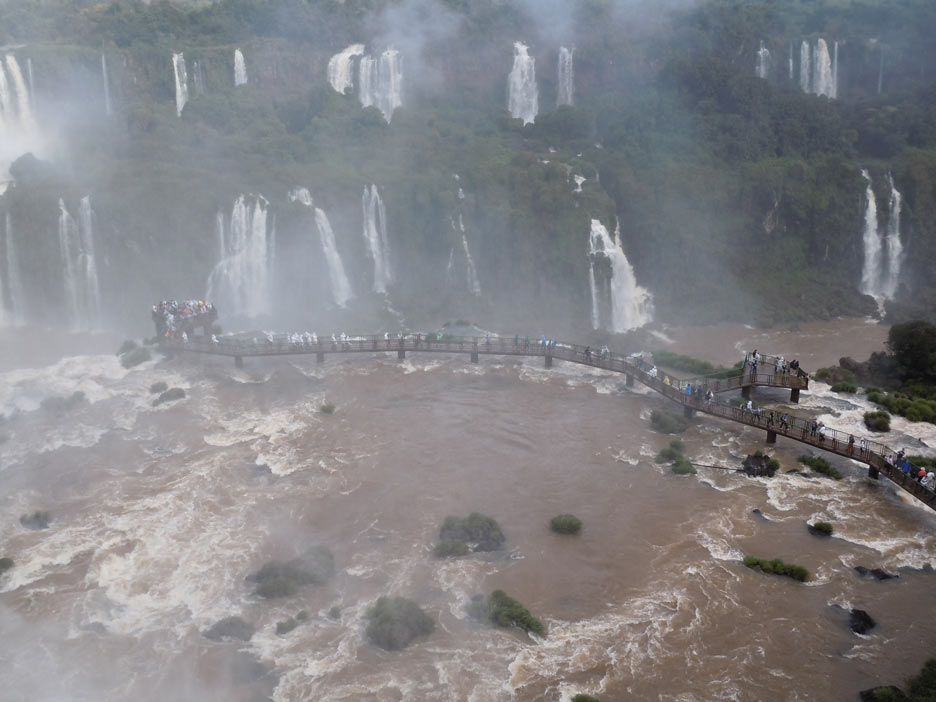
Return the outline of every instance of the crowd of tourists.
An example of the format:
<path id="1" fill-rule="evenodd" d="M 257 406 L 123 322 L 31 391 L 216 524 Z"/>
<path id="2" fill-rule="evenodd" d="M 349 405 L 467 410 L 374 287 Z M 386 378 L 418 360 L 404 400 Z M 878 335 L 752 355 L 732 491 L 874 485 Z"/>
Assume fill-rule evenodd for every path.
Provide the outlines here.
<path id="1" fill-rule="evenodd" d="M 783 355 L 773 357 L 774 374 L 779 375 L 783 374 L 794 373 L 802 376 L 806 375 L 805 371 L 802 371 L 798 360 L 794 359 L 790 361 L 786 361 Z M 749 365 L 751 375 L 757 375 L 759 364 L 768 363 L 770 358 L 759 354 L 758 350 L 754 348 L 754 351 L 746 356 L 746 365 Z"/>
<path id="2" fill-rule="evenodd" d="M 187 330 L 193 326 L 196 318 L 206 316 L 213 318 L 217 318 L 217 311 L 212 303 L 202 300 L 164 300 L 152 306 L 152 318 L 156 326 L 157 336 L 171 338 L 185 336 L 187 341 Z"/>

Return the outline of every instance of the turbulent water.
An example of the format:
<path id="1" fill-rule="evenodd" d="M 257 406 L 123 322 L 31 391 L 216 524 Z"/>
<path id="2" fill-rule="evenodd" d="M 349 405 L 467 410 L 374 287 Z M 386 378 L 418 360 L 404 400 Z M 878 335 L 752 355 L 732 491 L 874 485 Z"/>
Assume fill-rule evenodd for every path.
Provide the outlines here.
<path id="1" fill-rule="evenodd" d="M 818 95 L 822 95 L 832 98 L 837 98 L 837 89 L 835 73 L 837 69 L 829 53 L 827 43 L 823 38 L 818 38 L 813 55 L 813 66 L 812 91 Z"/>
<path id="2" fill-rule="evenodd" d="M 28 150 L 41 157 L 43 149 L 43 141 L 33 113 L 31 91 L 28 87 L 15 54 L 7 53 L 0 62 L 0 195 L 6 188 L 7 170 L 13 161 Z"/>
<path id="3" fill-rule="evenodd" d="M 574 104 L 574 50 L 563 46 L 559 51 L 557 75 L 558 78 L 557 83 L 558 87 L 557 94 L 557 106 Z"/>
<path id="4" fill-rule="evenodd" d="M 800 67 L 799 76 L 800 88 L 805 92 L 810 92 L 811 84 L 811 54 L 809 42 L 805 40 L 801 42 L 800 51 Z"/>
<path id="5" fill-rule="evenodd" d="M 864 255 L 860 288 L 863 293 L 871 295 L 880 301 L 893 299 L 900 283 L 900 272 L 904 257 L 900 229 L 900 219 L 902 207 L 902 196 L 895 186 L 892 175 L 888 174 L 887 178 L 890 191 L 888 202 L 888 214 L 886 230 L 882 232 L 880 227 L 876 197 L 872 187 L 872 180 L 867 170 L 863 169 L 861 173 L 867 183 L 865 193 L 865 210 L 862 235 Z"/>
<path id="6" fill-rule="evenodd" d="M 613 239 L 604 225 L 598 219 L 592 219 L 589 241 L 589 282 L 592 299 L 592 325 L 594 329 L 602 328 L 604 317 L 609 318 L 604 327 L 616 332 L 624 332 L 644 325 L 652 319 L 652 297 L 646 289 L 638 285 L 633 269 L 622 248 L 619 229 L 615 231 L 615 235 Z M 610 264 L 610 274 L 607 278 L 608 295 L 602 296 L 603 286 L 599 285 L 595 266 L 604 260 Z M 602 315 L 603 297 L 607 297 L 607 302 L 610 308 L 610 315 Z"/>
<path id="7" fill-rule="evenodd" d="M 240 371 L 228 359 L 158 358 L 132 370 L 122 369 L 108 339 L 99 353 L 38 360 L 23 368 L 0 368 L 0 413 L 10 417 L 3 425 L 0 543 L 16 565 L 0 579 L 0 617 L 5 629 L 0 684 L 33 699 L 273 700 L 567 700 L 577 691 L 617 699 L 777 701 L 853 698 L 858 690 L 880 683 L 898 683 L 918 669 L 936 641 L 921 604 L 932 598 L 933 574 L 912 569 L 936 564 L 936 515 L 900 497 L 887 482 L 869 482 L 862 467 L 833 457 L 845 477 L 841 483 L 793 473 L 801 447 L 782 438 L 769 451 L 782 462 L 784 474 L 758 479 L 702 467 L 697 477 L 677 477 L 651 459 L 670 438 L 650 431 L 647 415 L 665 400 L 643 390 L 621 391 L 621 377 L 560 363 L 549 372 L 537 361 L 419 355 L 402 363 L 382 354 L 331 358 L 321 367 L 309 358 L 252 360 Z M 666 329 L 678 349 L 730 363 L 734 344 L 797 355 L 818 366 L 882 340 L 882 328 L 857 320 L 762 332 L 735 327 Z M 316 542 L 335 551 L 335 580 L 282 600 L 258 601 L 243 577 L 269 559 L 288 559 Z M 383 594 L 405 595 L 421 603 L 437 623 L 435 632 L 401 652 L 386 654 L 366 643 L 363 614 Z M 430 552 L 444 517 L 476 510 L 496 516 L 507 535 L 507 558 L 434 560 Z M 690 456 L 701 464 L 734 466 L 746 453 L 765 447 L 763 433 L 703 416 L 682 436 Z M 498 588 L 521 600 L 548 625 L 548 637 L 537 641 L 474 623 L 464 612 L 470 596 Z M 865 400 L 838 396 L 816 383 L 799 406 L 838 428 L 859 423 Z M 754 573 L 738 563 L 744 553 L 804 564 L 815 576 L 808 585 Z M 258 629 L 248 643 L 212 644 L 200 632 L 229 614 L 243 617 Z M 932 426 L 900 424 L 888 441 L 917 450 L 936 441 Z M 880 625 L 865 637 L 852 634 L 833 604 L 865 608 Z M 586 525 L 578 538 L 556 537 L 546 526 L 552 515 L 573 511 Z M 81 390 L 88 399 L 64 416 L 39 408 L 40 399 Z M 154 408 L 149 388 L 157 380 L 185 390 L 186 399 Z M 44 531 L 24 530 L 17 518 L 36 509 L 50 510 L 53 523 Z M 881 567 L 901 576 L 890 582 L 863 581 L 852 568 Z M 836 538 L 820 540 L 806 532 L 807 521 L 833 520 Z M 304 609 L 310 619 L 287 635 L 275 635 L 275 624 Z M 317 411 L 326 398 L 338 407 L 330 417 Z M 782 402 L 784 395 L 766 391 L 754 400 Z M 1 339 L 13 351 L 23 332 Z"/>
<path id="8" fill-rule="evenodd" d="M 313 216 L 318 237 L 328 269 L 331 291 L 334 303 L 339 307 L 345 307 L 349 300 L 353 298 L 353 293 L 341 258 L 337 248 L 334 232 L 324 210 L 315 207 L 310 192 L 305 188 L 299 188 L 289 193 L 290 200 L 299 202 L 305 207 L 309 209 Z"/>
<path id="9" fill-rule="evenodd" d="M 234 51 L 234 83 L 236 87 L 247 83 L 248 79 L 244 57 L 240 49 Z"/>
<path id="10" fill-rule="evenodd" d="M 876 198 L 872 186 L 872 181 L 867 170 L 861 170 L 862 177 L 867 181 L 865 196 L 865 211 L 863 225 L 863 242 L 864 254 L 860 290 L 865 294 L 876 296 L 880 294 L 880 285 L 882 242 L 878 227 Z"/>
<path id="11" fill-rule="evenodd" d="M 181 116 L 182 111 L 188 99 L 188 79 L 184 57 L 183 53 L 173 53 L 172 60 L 174 73 L 176 106 L 177 116 Z"/>
<path id="12" fill-rule="evenodd" d="M 521 42 L 515 42 L 513 65 L 508 78 L 508 110 L 512 117 L 521 119 L 526 124 L 533 122 L 538 112 L 538 91 L 535 74 L 535 59 L 529 55 L 529 47 Z"/>

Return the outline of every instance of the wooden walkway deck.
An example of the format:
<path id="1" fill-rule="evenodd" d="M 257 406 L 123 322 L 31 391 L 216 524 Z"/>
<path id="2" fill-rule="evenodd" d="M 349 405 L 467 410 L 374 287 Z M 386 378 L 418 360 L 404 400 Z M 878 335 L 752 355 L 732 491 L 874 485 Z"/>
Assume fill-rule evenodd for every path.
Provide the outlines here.
<path id="1" fill-rule="evenodd" d="M 682 406 L 687 415 L 699 412 L 720 417 L 766 431 L 767 443 L 773 443 L 781 436 L 867 464 L 870 476 L 876 478 L 882 473 L 898 486 L 936 511 L 936 494 L 905 474 L 896 466 L 897 452 L 879 442 L 829 429 L 821 435 L 812 431 L 811 421 L 776 410 L 762 410 L 757 414 L 717 398 L 709 402 L 704 400 L 708 390 L 716 394 L 739 390 L 747 397 L 751 387 L 769 387 L 790 389 L 792 402 L 798 401 L 800 391 L 808 388 L 808 374 L 801 372 L 775 373 L 763 372 L 753 373 L 747 372 L 728 377 L 705 376 L 685 379 L 676 378 L 658 371 L 657 377 L 651 377 L 649 365 L 642 362 L 639 357 L 604 354 L 582 345 L 560 342 L 551 345 L 518 337 L 450 337 L 434 338 L 411 335 L 396 338 L 379 335 L 296 341 L 285 335 L 250 338 L 221 337 L 215 341 L 205 336 L 190 337 L 188 341 L 164 340 L 159 345 L 166 350 L 234 357 L 236 366 L 241 367 L 245 357 L 315 355 L 318 362 L 323 362 L 327 354 L 394 352 L 403 360 L 408 352 L 453 353 L 468 354 L 472 362 L 478 362 L 480 355 L 542 357 L 547 368 L 559 360 L 622 373 L 628 386 L 636 380 Z"/>

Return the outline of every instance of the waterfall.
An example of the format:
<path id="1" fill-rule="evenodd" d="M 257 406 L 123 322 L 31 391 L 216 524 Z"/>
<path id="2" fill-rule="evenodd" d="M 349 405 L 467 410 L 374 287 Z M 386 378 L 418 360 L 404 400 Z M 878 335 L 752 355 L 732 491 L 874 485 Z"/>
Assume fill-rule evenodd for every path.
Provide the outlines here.
<path id="1" fill-rule="evenodd" d="M 903 249 L 900 237 L 900 218 L 902 206 L 902 194 L 896 189 L 892 175 L 888 173 L 888 181 L 891 190 L 889 200 L 889 210 L 886 237 L 887 258 L 888 262 L 886 279 L 883 284 L 882 293 L 888 299 L 894 299 L 900 280 L 900 270 L 903 260 Z"/>
<path id="2" fill-rule="evenodd" d="M 16 114 L 5 71 L 2 62 L 0 62 L 0 128 L 4 128 L 4 132 L 11 127 Z M 1 141 L 6 142 L 6 137 Z"/>
<path id="3" fill-rule="evenodd" d="M 558 81 L 557 106 L 566 105 L 573 105 L 574 79 L 574 68 L 573 63 L 574 49 L 569 49 L 563 46 L 559 49 L 558 68 Z"/>
<path id="4" fill-rule="evenodd" d="M 99 327 L 101 309 L 99 283 L 94 248 L 93 219 L 90 197 L 86 196 L 80 202 L 78 223 L 68 212 L 63 199 L 59 198 L 59 207 L 60 213 L 58 227 L 59 243 L 63 264 L 63 284 L 65 303 L 69 325 L 72 330 L 91 330 Z"/>
<path id="5" fill-rule="evenodd" d="M 352 62 L 354 58 L 362 55 L 364 51 L 364 44 L 352 44 L 330 58 L 327 65 L 327 78 L 329 83 L 334 90 L 343 94 L 353 87 L 352 72 Z"/>
<path id="6" fill-rule="evenodd" d="M 235 86 L 245 85 L 248 81 L 244 57 L 240 49 L 236 49 L 234 53 L 234 82 Z"/>
<path id="7" fill-rule="evenodd" d="M 251 202 L 242 194 L 234 203 L 227 229 L 222 228 L 220 240 L 221 246 L 221 259 L 209 276 L 206 297 L 222 304 L 234 314 L 240 314 L 254 318 L 269 312 L 271 308 L 270 282 L 275 250 L 275 233 L 272 226 L 268 227 L 268 201 L 261 195 L 257 195 Z"/>
<path id="8" fill-rule="evenodd" d="M 811 74 L 810 47 L 808 42 L 805 40 L 801 42 L 800 51 L 800 86 L 803 92 L 810 92 L 811 84 Z"/>
<path id="9" fill-rule="evenodd" d="M 103 52 L 101 56 L 102 73 L 104 93 L 104 99 L 105 113 L 108 117 L 112 115 L 112 108 L 109 87 L 109 83 L 106 58 L 106 56 Z"/>
<path id="10" fill-rule="evenodd" d="M 818 38 L 814 52 L 813 73 L 812 86 L 813 92 L 818 95 L 824 95 L 831 98 L 835 98 L 835 80 L 832 61 L 828 49 L 827 42 L 822 38 Z"/>
<path id="11" fill-rule="evenodd" d="M 794 53 L 792 40 L 789 45 L 788 70 L 789 76 L 788 76 L 791 83 L 794 79 Z"/>
<path id="12" fill-rule="evenodd" d="M 508 78 L 508 110 L 512 117 L 521 119 L 525 125 L 533 122 L 538 112 L 538 94 L 535 76 L 535 59 L 529 56 L 529 47 L 518 41 L 514 43 L 514 57 L 512 69 Z"/>
<path id="13" fill-rule="evenodd" d="M 462 214 L 458 214 L 458 227 L 457 228 L 460 235 L 462 248 L 465 257 L 466 277 L 466 285 L 469 292 L 476 296 L 480 296 L 482 292 L 475 264 L 472 256 L 470 250 L 463 218 Z M 447 270 L 447 276 L 451 276 L 453 266 L 454 248 L 450 254 Z M 451 226 L 455 229 L 454 219 Z"/>
<path id="14" fill-rule="evenodd" d="M 199 61 L 195 60 L 193 63 L 193 83 L 196 96 L 200 96 L 204 94 L 205 90 L 204 83 L 204 79 L 202 67 Z"/>
<path id="15" fill-rule="evenodd" d="M 335 304 L 339 307 L 345 307 L 348 301 L 353 298 L 353 293 L 337 248 L 334 233 L 326 214 L 322 209 L 314 207 L 313 200 L 307 188 L 298 188 L 289 193 L 290 200 L 299 202 L 304 206 L 313 211 L 316 227 L 328 268 L 332 294 Z"/>
<path id="16" fill-rule="evenodd" d="M 382 53 L 378 60 L 366 55 L 362 57 L 358 65 L 359 74 L 358 87 L 359 99 L 363 107 L 375 106 L 381 111 L 385 119 L 389 123 L 396 108 L 402 106 L 402 70 L 399 52 L 393 49 L 388 49 Z"/>
<path id="17" fill-rule="evenodd" d="M 181 116 L 184 107 L 188 99 L 188 80 L 183 53 L 175 53 L 172 55 L 175 83 L 175 93 L 177 116 Z"/>
<path id="18" fill-rule="evenodd" d="M 755 71 L 757 78 L 766 79 L 769 73 L 771 55 L 763 40 L 761 40 L 759 48 L 756 54 L 756 60 Z"/>
<path id="19" fill-rule="evenodd" d="M 611 331 L 619 333 L 642 326 L 652 320 L 652 296 L 648 291 L 637 284 L 633 269 L 624 253 L 621 243 L 619 225 L 615 231 L 613 240 L 604 225 L 598 219 L 592 219 L 591 224 L 589 255 L 590 263 L 589 279 L 592 295 L 592 326 L 599 329 L 600 323 L 599 296 L 595 272 L 595 266 L 598 259 L 602 257 L 608 259 L 611 267 L 610 290 L 611 320 Z"/>
<path id="20" fill-rule="evenodd" d="M 881 277 L 880 263 L 882 247 L 882 243 L 878 227 L 877 206 L 870 176 L 867 170 L 863 169 L 860 174 L 867 182 L 865 195 L 866 203 L 863 232 L 864 257 L 860 289 L 862 293 L 876 297 L 881 297 L 880 283 Z"/>
<path id="21" fill-rule="evenodd" d="M 35 100 L 34 77 L 33 74 L 33 66 L 32 62 L 31 57 L 27 57 L 27 76 L 30 98 L 32 103 L 34 104 Z"/>
<path id="22" fill-rule="evenodd" d="M 22 127 L 27 130 L 33 130 L 36 126 L 32 112 L 29 93 L 17 60 L 13 54 L 6 54 L 6 61 L 7 70 L 15 92 L 19 122 Z"/>
<path id="23" fill-rule="evenodd" d="M 373 290 L 378 293 L 386 293 L 388 284 L 392 283 L 392 276 L 390 266 L 385 207 L 381 199 L 376 185 L 365 186 L 362 198 L 363 220 L 363 234 L 369 255 L 374 264 L 374 275 Z"/>

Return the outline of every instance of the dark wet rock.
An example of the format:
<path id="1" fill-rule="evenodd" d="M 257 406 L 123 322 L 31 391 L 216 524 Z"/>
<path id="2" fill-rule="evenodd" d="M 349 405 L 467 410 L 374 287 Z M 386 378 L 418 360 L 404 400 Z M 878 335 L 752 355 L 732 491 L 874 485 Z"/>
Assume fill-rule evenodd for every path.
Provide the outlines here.
<path id="1" fill-rule="evenodd" d="M 768 456 L 759 451 L 754 454 L 748 455 L 742 463 L 740 471 L 751 477 L 773 477 L 775 473 L 780 467 L 779 461 Z"/>
<path id="2" fill-rule="evenodd" d="M 882 686 L 859 691 L 859 699 L 863 702 L 901 702 L 907 700 L 906 695 L 898 688 L 894 686 Z"/>
<path id="3" fill-rule="evenodd" d="M 75 391 L 70 396 L 64 397 L 47 397 L 40 401 L 40 409 L 56 414 L 63 414 L 75 409 L 86 401 L 86 397 L 84 391 Z"/>
<path id="4" fill-rule="evenodd" d="M 254 628 L 251 624 L 236 616 L 232 616 L 223 619 L 217 622 L 209 629 L 202 634 L 210 640 L 215 641 L 234 640 L 249 641 L 254 633 Z"/>
<path id="5" fill-rule="evenodd" d="M 764 521 L 770 521 L 764 514 L 760 509 L 756 508 L 752 510 L 752 514 L 753 514 L 761 520 Z"/>
<path id="6" fill-rule="evenodd" d="M 849 625 L 853 632 L 857 634 L 865 634 L 876 626 L 876 622 L 864 610 L 856 609 L 852 609 L 849 613 Z"/>
<path id="7" fill-rule="evenodd" d="M 0 559 L 0 575 L 13 567 L 14 561 L 8 557 L 4 557 Z"/>
<path id="8" fill-rule="evenodd" d="M 48 528 L 51 521 L 51 514 L 47 511 L 36 511 L 28 515 L 22 515 L 19 520 L 22 526 L 31 530 L 40 530 Z"/>
<path id="9" fill-rule="evenodd" d="M 168 384 L 164 381 L 159 381 L 152 384 L 149 389 L 150 393 L 154 394 L 161 393 L 165 392 L 168 388 Z"/>
<path id="10" fill-rule="evenodd" d="M 330 550 L 323 546 L 313 546 L 300 557 L 287 562 L 273 561 L 268 562 L 258 571 L 247 576 L 246 581 L 258 584 L 254 594 L 266 598 L 277 598 L 291 596 L 302 586 L 312 584 L 324 584 L 334 575 L 334 557 Z"/>
<path id="11" fill-rule="evenodd" d="M 275 631 L 277 635 L 284 635 L 290 632 L 302 623 L 308 620 L 308 613 L 304 610 L 299 612 L 296 616 L 283 621 L 277 622 Z"/>
<path id="12" fill-rule="evenodd" d="M 863 566 L 857 566 L 853 569 L 862 577 L 869 578 L 874 578 L 878 580 L 886 580 L 899 578 L 899 575 L 891 574 L 878 568 L 870 569 Z"/>
<path id="13" fill-rule="evenodd" d="M 413 601 L 400 597 L 380 597 L 366 615 L 369 622 L 365 633 L 368 639 L 374 644 L 387 650 L 402 650 L 418 637 L 431 633 L 435 626 L 434 620 Z"/>
<path id="14" fill-rule="evenodd" d="M 229 641 L 233 640 L 244 641 L 250 641 L 254 631 L 253 624 L 246 622 L 239 617 L 225 617 L 225 618 L 213 624 L 211 628 L 204 632 L 205 638 L 214 641 Z"/>
<path id="15" fill-rule="evenodd" d="M 121 354 L 120 359 L 121 365 L 127 369 L 134 367 L 152 359 L 150 351 L 144 347 L 136 347 Z"/>
<path id="16" fill-rule="evenodd" d="M 185 398 L 186 394 L 183 388 L 171 388 L 159 394 L 159 397 L 152 401 L 153 407 L 158 406 L 164 403 Z"/>

